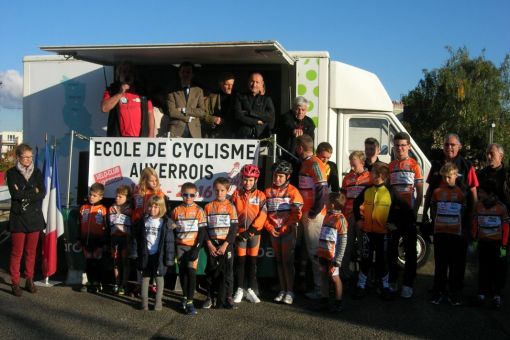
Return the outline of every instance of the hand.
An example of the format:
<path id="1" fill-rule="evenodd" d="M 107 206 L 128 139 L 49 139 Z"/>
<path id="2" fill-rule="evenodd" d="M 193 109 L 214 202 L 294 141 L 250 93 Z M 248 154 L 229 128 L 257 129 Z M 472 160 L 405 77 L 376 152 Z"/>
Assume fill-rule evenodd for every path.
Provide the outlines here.
<path id="1" fill-rule="evenodd" d="M 122 84 L 121 87 L 121 94 L 123 94 L 129 90 L 130 89 L 130 85 L 128 84 Z"/>
<path id="2" fill-rule="evenodd" d="M 280 232 L 273 228 L 270 232 L 273 237 L 279 237 L 281 233 Z"/>
<path id="3" fill-rule="evenodd" d="M 220 256 L 224 255 L 226 251 L 226 249 L 228 245 L 226 242 L 224 242 L 217 251 L 217 254 Z"/>
<path id="4" fill-rule="evenodd" d="M 505 246 L 501 246 L 500 249 L 500 257 L 502 258 L 506 258 L 507 254 L 507 250 Z"/>
<path id="5" fill-rule="evenodd" d="M 207 247 L 208 245 L 209 254 L 214 257 L 218 256 L 217 251 L 216 247 L 213 246 L 211 242 L 208 242 Z"/>
<path id="6" fill-rule="evenodd" d="M 36 194 L 39 193 L 39 190 L 36 186 L 35 189 Z"/>
<path id="7" fill-rule="evenodd" d="M 303 135 L 303 130 L 301 129 L 294 129 L 294 131 L 293 132 L 295 137 L 299 137 L 299 136 Z"/>
<path id="8" fill-rule="evenodd" d="M 264 122 L 260 120 L 258 120 L 257 123 L 257 125 L 261 125 L 260 126 L 264 125 Z"/>

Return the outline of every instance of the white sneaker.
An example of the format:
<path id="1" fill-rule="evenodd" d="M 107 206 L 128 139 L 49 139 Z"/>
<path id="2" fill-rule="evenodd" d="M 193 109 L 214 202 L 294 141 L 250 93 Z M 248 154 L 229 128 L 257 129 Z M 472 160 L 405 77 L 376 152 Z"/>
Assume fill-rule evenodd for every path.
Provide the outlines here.
<path id="1" fill-rule="evenodd" d="M 293 303 L 294 295 L 291 291 L 287 292 L 283 300 L 284 303 L 288 305 L 291 305 Z"/>
<path id="2" fill-rule="evenodd" d="M 251 288 L 248 288 L 246 292 L 246 298 L 249 302 L 256 303 L 260 303 L 260 300 L 255 293 Z"/>
<path id="3" fill-rule="evenodd" d="M 236 303 L 240 303 L 242 300 L 244 296 L 244 291 L 243 289 L 239 287 L 236 291 L 233 298 L 233 302 Z"/>
<path id="4" fill-rule="evenodd" d="M 413 295 L 413 288 L 412 288 L 408 286 L 402 286 L 401 292 L 400 296 L 407 299 L 412 297 Z"/>
<path id="5" fill-rule="evenodd" d="M 398 291 L 398 287 L 397 283 L 389 283 L 389 289 L 391 293 L 396 293 Z"/>
<path id="6" fill-rule="evenodd" d="M 286 292 L 284 291 L 280 291 L 279 293 L 274 299 L 275 302 L 282 302 L 282 301 L 284 298 L 286 294 Z"/>

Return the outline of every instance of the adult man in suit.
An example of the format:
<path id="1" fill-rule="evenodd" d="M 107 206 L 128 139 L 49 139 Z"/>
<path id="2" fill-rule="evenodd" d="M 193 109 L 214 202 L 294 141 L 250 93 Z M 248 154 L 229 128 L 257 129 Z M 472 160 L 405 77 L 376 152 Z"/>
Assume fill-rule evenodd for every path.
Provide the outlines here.
<path id="1" fill-rule="evenodd" d="M 170 131 L 171 137 L 201 138 L 201 125 L 200 121 L 205 115 L 203 90 L 196 86 L 192 86 L 191 81 L 193 77 L 193 64 L 185 62 L 179 66 L 178 73 L 181 85 L 179 89 L 173 92 L 168 95 L 168 106 L 170 117 Z"/>

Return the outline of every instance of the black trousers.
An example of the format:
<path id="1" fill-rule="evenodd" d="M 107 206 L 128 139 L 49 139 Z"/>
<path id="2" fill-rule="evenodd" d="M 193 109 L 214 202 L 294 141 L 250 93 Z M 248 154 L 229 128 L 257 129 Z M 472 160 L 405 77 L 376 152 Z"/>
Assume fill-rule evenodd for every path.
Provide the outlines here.
<path id="1" fill-rule="evenodd" d="M 479 267 L 478 284 L 479 284 L 478 293 L 482 295 L 500 295 L 506 280 L 506 258 L 501 258 L 500 253 L 501 241 L 488 241 L 480 240 L 478 243 Z"/>
<path id="2" fill-rule="evenodd" d="M 434 287 L 434 292 L 445 292 L 448 284 L 449 292 L 454 294 L 460 292 L 462 285 L 464 276 L 466 260 L 466 241 L 464 237 L 457 235 L 442 233 L 434 234 L 434 248 L 435 264 Z"/>
<path id="3" fill-rule="evenodd" d="M 402 284 L 409 287 L 413 287 L 416 276 L 417 264 L 417 254 L 416 250 L 417 234 L 416 226 L 414 224 L 405 228 L 395 230 L 391 232 L 391 236 L 389 244 L 388 256 L 389 272 L 389 282 L 396 283 L 398 279 L 398 250 L 400 237 L 402 236 L 405 255 L 405 260 L 404 275 Z"/>
<path id="4" fill-rule="evenodd" d="M 208 297 L 217 298 L 217 304 L 224 304 L 227 297 L 231 297 L 233 293 L 233 285 L 234 281 L 233 272 L 233 262 L 234 254 L 232 245 L 229 245 L 224 255 L 217 257 L 208 256 L 205 272 L 207 276 L 207 289 Z"/>
<path id="5" fill-rule="evenodd" d="M 368 233 L 362 232 L 362 250 L 360 268 L 361 272 L 367 276 L 375 255 L 375 269 L 377 278 L 381 279 L 388 275 L 388 266 L 387 261 L 388 243 L 389 239 L 388 234 L 372 233 Z"/>

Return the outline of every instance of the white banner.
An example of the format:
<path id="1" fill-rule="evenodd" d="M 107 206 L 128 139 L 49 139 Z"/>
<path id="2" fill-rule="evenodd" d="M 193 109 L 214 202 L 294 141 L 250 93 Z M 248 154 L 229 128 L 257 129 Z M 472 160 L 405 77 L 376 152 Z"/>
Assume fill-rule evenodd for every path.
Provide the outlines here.
<path id="1" fill-rule="evenodd" d="M 232 184 L 231 193 L 240 182 L 239 171 L 244 164 L 258 164 L 259 140 L 211 139 L 199 139 L 177 138 L 170 139 L 152 138 L 125 138 L 95 137 L 90 140 L 89 177 L 89 187 L 94 181 L 105 185 L 105 197 L 114 198 L 116 187 L 122 184 L 130 185 L 133 189 L 138 183 L 140 174 L 145 167 L 155 168 L 163 190 L 171 200 L 179 200 L 180 188 L 185 182 L 192 182 L 197 186 L 200 196 L 197 200 L 209 201 L 214 199 L 212 184 L 216 178 L 221 177 L 231 178 Z"/>

